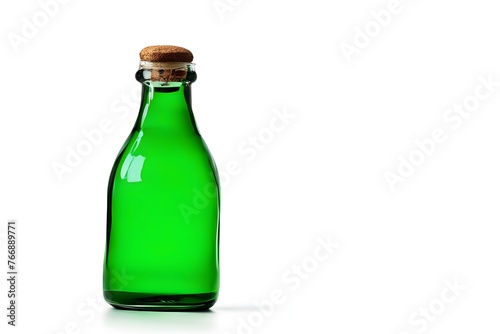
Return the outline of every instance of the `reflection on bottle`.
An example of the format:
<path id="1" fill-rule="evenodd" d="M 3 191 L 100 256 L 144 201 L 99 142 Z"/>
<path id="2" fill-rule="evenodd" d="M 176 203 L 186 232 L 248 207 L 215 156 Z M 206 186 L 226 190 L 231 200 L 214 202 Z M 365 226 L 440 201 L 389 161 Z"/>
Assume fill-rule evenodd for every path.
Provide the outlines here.
<path id="1" fill-rule="evenodd" d="M 145 159 L 146 159 L 143 155 L 134 156 L 130 154 L 126 157 L 121 170 L 120 175 L 122 179 L 126 179 L 129 183 L 138 182 L 142 182 L 141 174 Z"/>
<path id="2" fill-rule="evenodd" d="M 143 136 L 142 130 L 138 135 L 135 141 L 132 146 L 130 153 L 126 157 L 122 166 L 120 173 L 121 179 L 126 179 L 128 183 L 140 182 L 142 181 L 141 174 L 145 159 L 147 159 L 141 155 L 132 155 L 137 150 Z"/>

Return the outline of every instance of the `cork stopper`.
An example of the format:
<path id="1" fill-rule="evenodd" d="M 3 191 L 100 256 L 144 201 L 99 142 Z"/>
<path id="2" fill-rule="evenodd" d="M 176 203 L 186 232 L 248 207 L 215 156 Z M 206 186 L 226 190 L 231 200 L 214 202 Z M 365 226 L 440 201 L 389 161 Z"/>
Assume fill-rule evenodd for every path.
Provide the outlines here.
<path id="1" fill-rule="evenodd" d="M 192 53 L 188 50 L 184 48 L 178 46 L 166 45 L 157 45 L 155 46 L 149 46 L 142 49 L 140 53 L 140 58 L 142 61 L 157 62 L 193 62 L 193 57 Z"/>
<path id="2" fill-rule="evenodd" d="M 143 75 L 144 79 L 159 82 L 177 82 L 184 81 L 188 75 L 188 70 L 193 68 L 191 63 L 193 59 L 193 54 L 188 50 L 179 46 L 165 45 L 156 45 L 143 48 L 140 53 L 141 67 L 144 70 Z"/>

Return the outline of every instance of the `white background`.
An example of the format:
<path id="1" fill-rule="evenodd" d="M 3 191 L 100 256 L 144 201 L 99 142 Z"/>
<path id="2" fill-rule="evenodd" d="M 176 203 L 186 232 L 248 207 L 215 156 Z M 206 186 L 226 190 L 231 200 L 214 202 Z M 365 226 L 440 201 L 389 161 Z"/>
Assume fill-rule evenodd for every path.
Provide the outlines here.
<path id="1" fill-rule="evenodd" d="M 370 12 L 388 9 L 390 0 L 360 1 L 220 0 L 229 7 L 221 15 L 211 0 L 157 1 L 125 1 L 69 0 L 44 23 L 41 5 L 36 0 L 2 1 L 0 7 L 1 37 L 1 116 L 0 213 L 2 245 L 2 272 L 7 272 L 5 237 L 7 219 L 17 219 L 19 236 L 18 329 L 7 325 L 6 315 L 0 316 L 2 331 L 29 333 L 279 333 L 314 331 L 318 333 L 498 333 L 500 329 L 499 211 L 500 193 L 500 86 L 458 125 L 442 119 L 448 109 L 473 96 L 482 76 L 500 82 L 499 7 L 491 0 L 457 1 L 401 0 L 398 12 L 381 29 Z M 181 45 L 193 51 L 199 80 L 193 85 L 193 106 L 197 123 L 222 173 L 233 159 L 240 166 L 223 186 L 221 226 L 221 287 L 219 300 L 209 313 L 161 313 L 118 311 L 100 304 L 105 231 L 107 181 L 114 158 L 131 129 L 138 110 L 131 106 L 129 116 L 120 119 L 112 108 L 139 85 L 134 79 L 140 49 L 153 44 Z M 414 141 L 429 138 L 437 127 L 447 136 L 392 192 L 384 173 L 397 173 L 400 156 L 406 159 L 418 148 Z M 113 127 L 79 164 L 59 180 L 52 167 L 55 162 L 64 163 L 69 150 L 87 139 L 83 132 L 97 129 L 103 119 L 111 119 Z M 252 136 L 265 134 L 276 110 L 286 110 L 295 117 L 251 159 L 237 151 Z M 330 238 L 341 244 L 335 252 L 315 267 L 310 257 L 318 245 L 317 238 Z M 259 314 L 254 303 L 268 299 L 276 288 L 287 298 L 268 315 Z M 41 28 L 16 48 L 9 40 L 34 16 Z M 300 280 L 299 289 L 283 280 L 293 265 L 305 265 L 310 275 Z M 340 48 L 357 40 L 359 52 L 347 58 Z M 369 45 L 363 46 L 357 31 L 372 28 Z M 3 279 L 0 308 L 5 315 L 7 284 Z M 447 281 L 463 286 L 457 297 L 447 290 Z M 427 320 L 418 313 L 430 309 Z M 93 310 L 93 298 L 100 301 Z"/>

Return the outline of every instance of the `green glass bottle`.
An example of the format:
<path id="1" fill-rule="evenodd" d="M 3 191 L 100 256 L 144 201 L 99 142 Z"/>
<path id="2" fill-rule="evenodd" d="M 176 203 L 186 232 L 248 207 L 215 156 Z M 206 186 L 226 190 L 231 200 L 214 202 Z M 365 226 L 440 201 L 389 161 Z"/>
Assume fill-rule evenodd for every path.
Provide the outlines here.
<path id="1" fill-rule="evenodd" d="M 154 46 L 141 50 L 141 66 L 135 77 L 143 85 L 142 98 L 139 115 L 131 133 L 117 157 L 111 172 L 108 188 L 107 233 L 104 265 L 103 284 L 105 300 L 114 307 L 122 309 L 174 311 L 179 310 L 205 310 L 211 307 L 217 299 L 219 286 L 219 183 L 217 169 L 208 149 L 198 131 L 191 107 L 191 85 L 196 79 L 192 55 L 187 49 L 171 46 Z"/>

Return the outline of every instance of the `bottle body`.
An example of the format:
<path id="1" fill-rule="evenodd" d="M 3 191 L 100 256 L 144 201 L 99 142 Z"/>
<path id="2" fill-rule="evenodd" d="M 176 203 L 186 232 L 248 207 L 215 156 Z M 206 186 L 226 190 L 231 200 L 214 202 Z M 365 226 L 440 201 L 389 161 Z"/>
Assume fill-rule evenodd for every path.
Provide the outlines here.
<path id="1" fill-rule="evenodd" d="M 215 164 L 196 126 L 190 104 L 190 83 L 183 82 L 163 88 L 150 82 L 144 83 L 143 100 L 140 113 L 133 130 L 119 154 L 112 169 L 108 189 L 107 233 L 103 283 L 105 300 L 116 308 L 154 310 L 202 310 L 210 308 L 216 302 L 219 286 L 219 182 Z"/>

